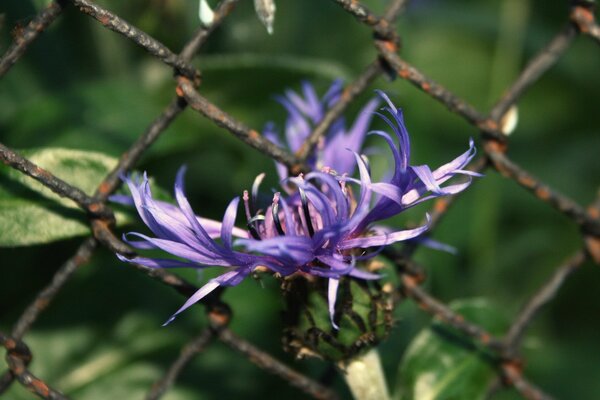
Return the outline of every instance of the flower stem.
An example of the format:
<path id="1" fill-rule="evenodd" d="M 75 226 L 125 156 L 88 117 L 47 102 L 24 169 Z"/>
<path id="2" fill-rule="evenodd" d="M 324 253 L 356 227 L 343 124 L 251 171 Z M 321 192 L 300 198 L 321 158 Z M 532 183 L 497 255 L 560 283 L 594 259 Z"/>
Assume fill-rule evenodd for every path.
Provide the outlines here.
<path id="1" fill-rule="evenodd" d="M 366 353 L 356 357 L 348 362 L 338 365 L 350 389 L 355 400 L 388 400 L 390 399 L 379 355 L 376 349 L 371 349 Z"/>

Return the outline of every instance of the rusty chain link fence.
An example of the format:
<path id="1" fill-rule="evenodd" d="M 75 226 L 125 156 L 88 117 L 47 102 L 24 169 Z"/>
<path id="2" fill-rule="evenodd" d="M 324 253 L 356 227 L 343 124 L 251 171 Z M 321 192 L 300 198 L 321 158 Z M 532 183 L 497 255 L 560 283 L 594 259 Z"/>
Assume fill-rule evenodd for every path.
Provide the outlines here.
<path id="1" fill-rule="evenodd" d="M 511 386 L 527 399 L 548 399 L 552 396 L 527 378 L 519 348 L 531 322 L 545 305 L 552 300 L 568 277 L 589 259 L 600 263 L 600 197 L 595 204 L 582 205 L 538 179 L 511 159 L 509 153 L 510 140 L 503 132 L 505 115 L 519 100 L 563 55 L 576 40 L 590 40 L 600 44 L 600 26 L 595 22 L 593 1 L 575 1 L 570 4 L 562 26 L 553 38 L 528 61 L 518 77 L 504 92 L 488 113 L 480 111 L 423 73 L 402 56 L 402 41 L 397 32 L 396 22 L 406 6 L 406 0 L 389 0 L 386 14 L 376 15 L 357 0 L 334 0 L 340 12 L 352 15 L 358 24 L 364 24 L 371 30 L 377 56 L 354 81 L 347 85 L 340 101 L 326 114 L 297 154 L 292 154 L 268 141 L 258 131 L 237 120 L 203 95 L 201 72 L 190 62 L 220 25 L 225 24 L 239 1 L 222 0 L 215 9 L 214 21 L 207 27 L 199 28 L 178 54 L 151 36 L 91 0 L 54 0 L 31 20 L 13 31 L 14 41 L 0 59 L 0 77 L 4 77 L 27 52 L 29 46 L 71 7 L 141 48 L 173 69 L 175 94 L 172 100 L 122 156 L 114 170 L 109 173 L 91 196 L 72 184 L 59 178 L 1 143 L 0 156 L 3 163 L 37 181 L 59 195 L 71 200 L 87 214 L 92 233 L 23 311 L 10 332 L 0 332 L 0 341 L 6 352 L 4 372 L 0 379 L 0 395 L 12 385 L 22 385 L 42 399 L 65 399 L 61 389 L 28 368 L 33 355 L 24 339 L 42 312 L 51 312 L 52 300 L 101 246 L 127 256 L 133 255 L 133 250 L 116 237 L 114 232 L 115 216 L 107 199 L 121 184 L 119 175 L 131 170 L 167 127 L 189 107 L 252 148 L 285 165 L 294 173 L 303 172 L 306 159 L 328 128 L 376 78 L 381 76 L 407 81 L 477 128 L 481 132 L 482 156 L 471 166 L 476 171 L 500 174 L 568 218 L 581 230 L 582 246 L 566 261 L 556 264 L 554 272 L 523 304 L 521 311 L 515 316 L 509 330 L 502 336 L 495 336 L 455 312 L 420 285 L 426 280 L 424 269 L 411 257 L 419 244 L 410 244 L 385 254 L 395 263 L 401 284 L 397 289 L 397 301 L 415 301 L 427 313 L 471 338 L 476 344 L 488 350 L 499 375 L 494 387 Z M 183 347 L 179 356 L 165 370 L 164 377 L 148 389 L 147 399 L 157 399 L 168 391 L 188 363 L 217 341 L 224 343 L 257 366 L 282 379 L 308 396 L 321 399 L 334 399 L 340 396 L 324 383 L 300 373 L 239 336 L 229 327 L 230 309 L 221 298 L 222 291 L 217 291 L 202 302 L 209 316 L 210 326 Z M 198 289 L 195 285 L 168 271 L 135 266 L 140 272 L 187 297 Z M 455 197 L 438 199 L 430 211 L 434 228 L 447 212 Z"/>

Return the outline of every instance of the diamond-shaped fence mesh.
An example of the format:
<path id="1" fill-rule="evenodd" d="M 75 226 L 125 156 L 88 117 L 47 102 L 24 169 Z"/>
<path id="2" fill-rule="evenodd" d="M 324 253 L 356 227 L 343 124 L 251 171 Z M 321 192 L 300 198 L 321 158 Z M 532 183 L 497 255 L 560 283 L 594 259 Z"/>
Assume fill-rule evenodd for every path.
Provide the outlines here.
<path id="1" fill-rule="evenodd" d="M 490 353 L 498 375 L 497 386 L 512 386 L 526 399 L 543 399 L 551 397 L 525 377 L 519 349 L 525 332 L 542 307 L 552 300 L 567 278 L 589 259 L 600 262 L 600 204 L 582 205 L 540 180 L 512 160 L 508 154 L 507 115 L 523 94 L 549 71 L 576 40 L 592 40 L 600 44 L 600 27 L 595 21 L 592 1 L 578 1 L 571 4 L 564 24 L 549 43 L 539 49 L 489 112 L 482 112 L 427 76 L 402 57 L 402 43 L 396 29 L 396 21 L 406 7 L 405 0 L 389 0 L 387 11 L 382 16 L 376 15 L 358 1 L 334 0 L 340 11 L 351 14 L 358 23 L 369 26 L 378 57 L 367 65 L 362 73 L 346 87 L 339 103 L 326 114 L 297 154 L 292 154 L 268 141 L 256 130 L 237 120 L 202 95 L 202 74 L 190 61 L 221 24 L 225 25 L 238 0 L 222 0 L 216 8 L 213 22 L 208 26 L 200 27 L 178 55 L 148 34 L 90 0 L 58 0 L 52 2 L 27 23 L 13 29 L 14 41 L 0 59 L 0 77 L 4 76 L 27 52 L 28 47 L 69 8 L 73 8 L 140 47 L 173 69 L 176 93 L 172 100 L 122 156 L 114 170 L 108 174 L 92 196 L 37 165 L 5 145 L 0 143 L 0 157 L 3 163 L 28 176 L 63 197 L 70 199 L 88 215 L 92 234 L 62 266 L 22 313 L 10 332 L 0 332 L 0 340 L 6 351 L 6 370 L 0 380 L 0 395 L 12 385 L 22 385 L 41 398 L 54 399 L 66 398 L 56 386 L 28 369 L 32 354 L 23 338 L 41 314 L 50 307 L 54 298 L 82 265 L 88 262 L 100 246 L 130 257 L 135 252 L 114 235 L 115 216 L 107 199 L 121 184 L 119 176 L 131 170 L 166 128 L 189 107 L 252 148 L 284 164 L 294 173 L 303 172 L 306 159 L 328 128 L 376 78 L 382 76 L 407 81 L 477 128 L 481 133 L 483 153 L 471 167 L 477 171 L 496 171 L 563 215 L 581 230 L 582 247 L 566 261 L 557 264 L 553 274 L 524 302 L 521 312 L 515 315 L 509 330 L 501 337 L 495 336 L 456 313 L 420 285 L 426 278 L 422 267 L 412 260 L 417 243 L 384 254 L 395 263 L 401 284 L 396 289 L 399 299 L 410 299 L 442 322 L 467 335 Z M 259 367 L 285 380 L 308 396 L 325 399 L 338 398 L 337 394 L 325 384 L 302 374 L 235 334 L 229 327 L 230 318 L 229 309 L 221 298 L 222 292 L 216 292 L 202 302 L 209 316 L 210 326 L 183 347 L 179 356 L 166 370 L 164 378 L 148 389 L 148 399 L 160 398 L 173 385 L 188 363 L 217 341 L 223 342 Z M 166 270 L 157 270 L 138 265 L 133 266 L 148 277 L 172 288 L 184 296 L 189 296 L 198 289 L 195 285 Z M 454 197 L 438 199 L 430 211 L 433 229 L 449 209 Z"/>

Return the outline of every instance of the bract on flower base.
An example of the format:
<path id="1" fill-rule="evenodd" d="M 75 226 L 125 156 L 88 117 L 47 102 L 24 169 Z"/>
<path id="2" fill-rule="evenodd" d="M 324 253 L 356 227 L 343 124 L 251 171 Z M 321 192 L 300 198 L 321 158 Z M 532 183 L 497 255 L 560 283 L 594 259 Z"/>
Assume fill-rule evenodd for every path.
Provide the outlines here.
<path id="1" fill-rule="evenodd" d="M 340 281 L 335 311 L 335 321 L 339 329 L 333 328 L 329 316 L 327 296 L 327 285 L 324 279 L 316 279 L 309 275 L 296 274 L 283 280 L 282 290 L 286 306 L 283 316 L 284 322 L 283 348 L 298 358 L 314 357 L 336 362 L 348 360 L 376 345 L 387 337 L 393 325 L 392 313 L 393 309 L 392 293 L 395 286 L 390 280 L 394 275 L 393 267 L 381 263 L 377 260 L 371 260 L 366 267 L 370 271 L 369 265 L 378 266 L 377 271 L 383 277 L 379 280 L 369 281 L 343 277 Z M 385 269 L 379 268 L 385 265 Z"/>

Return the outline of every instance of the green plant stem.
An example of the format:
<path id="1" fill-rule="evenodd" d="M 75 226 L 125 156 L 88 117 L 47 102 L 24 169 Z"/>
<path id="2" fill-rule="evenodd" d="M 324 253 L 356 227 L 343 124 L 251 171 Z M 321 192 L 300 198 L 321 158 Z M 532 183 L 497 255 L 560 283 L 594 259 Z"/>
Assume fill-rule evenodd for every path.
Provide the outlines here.
<path id="1" fill-rule="evenodd" d="M 378 351 L 375 349 L 371 349 L 366 353 L 356 357 L 349 361 L 339 365 L 342 374 L 346 382 L 350 389 L 355 400 L 389 400 L 390 398 Z"/>

